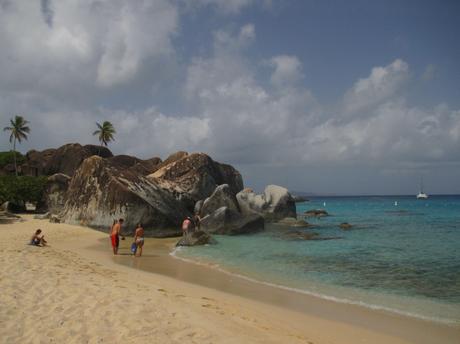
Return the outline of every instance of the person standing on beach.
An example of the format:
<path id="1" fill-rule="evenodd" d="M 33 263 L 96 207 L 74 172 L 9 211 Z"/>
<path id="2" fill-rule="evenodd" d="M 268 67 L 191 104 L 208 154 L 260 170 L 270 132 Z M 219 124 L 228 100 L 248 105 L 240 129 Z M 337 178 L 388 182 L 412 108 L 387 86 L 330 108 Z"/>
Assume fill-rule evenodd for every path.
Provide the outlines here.
<path id="1" fill-rule="evenodd" d="M 137 256 L 137 252 L 139 252 L 139 257 L 142 256 L 142 250 L 144 242 L 144 230 L 141 223 L 139 223 L 135 231 L 134 240 L 135 243 L 137 248 L 134 254 L 134 256 Z"/>
<path id="2" fill-rule="evenodd" d="M 118 251 L 119 243 L 119 238 L 121 234 L 121 231 L 122 225 L 124 221 L 121 217 L 112 227 L 110 235 L 113 251 L 114 255 L 117 255 Z"/>
<path id="3" fill-rule="evenodd" d="M 186 235 L 187 237 L 187 235 L 191 229 L 192 225 L 192 222 L 190 217 L 188 215 L 184 220 L 182 224 L 182 229 L 184 238 Z"/>
<path id="4" fill-rule="evenodd" d="M 200 230 L 201 217 L 200 217 L 198 213 L 196 213 L 193 218 L 194 227 L 195 231 Z"/>

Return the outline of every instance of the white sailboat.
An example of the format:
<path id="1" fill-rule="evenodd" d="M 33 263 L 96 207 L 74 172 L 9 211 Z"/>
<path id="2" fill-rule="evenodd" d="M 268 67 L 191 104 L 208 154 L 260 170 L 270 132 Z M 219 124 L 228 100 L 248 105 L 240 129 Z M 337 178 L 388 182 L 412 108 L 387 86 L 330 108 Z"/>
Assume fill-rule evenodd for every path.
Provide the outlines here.
<path id="1" fill-rule="evenodd" d="M 424 194 L 423 187 L 423 177 L 421 180 L 420 192 L 417 194 L 416 198 L 419 199 L 428 199 L 428 196 L 425 192 Z"/>

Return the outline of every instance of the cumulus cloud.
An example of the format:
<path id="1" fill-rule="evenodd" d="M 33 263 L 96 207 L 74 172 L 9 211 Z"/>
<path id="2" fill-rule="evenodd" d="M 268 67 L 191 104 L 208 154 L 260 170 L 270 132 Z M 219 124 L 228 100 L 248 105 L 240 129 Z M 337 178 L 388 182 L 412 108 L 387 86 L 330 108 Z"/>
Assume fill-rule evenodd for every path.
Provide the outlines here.
<path id="1" fill-rule="evenodd" d="M 402 87 L 409 77 L 409 67 L 407 63 L 401 59 L 397 59 L 390 64 L 384 67 L 374 67 L 368 77 L 360 79 L 355 83 L 351 89 L 347 91 L 344 97 L 344 114 L 349 115 L 359 113 L 373 106 L 377 105 L 395 94 Z"/>
<path id="2" fill-rule="evenodd" d="M 319 104 L 312 91 L 305 87 L 302 61 L 297 56 L 280 53 L 256 59 L 247 52 L 257 39 L 257 30 L 252 22 L 237 28 L 215 30 L 205 52 L 190 56 L 180 65 L 171 64 L 178 50 L 176 36 L 182 34 L 179 3 L 164 0 L 124 2 L 120 0 L 83 2 L 64 0 L 56 1 L 1 3 L 0 20 L 0 43 L 4 53 L 0 54 L 0 119 L 3 123 L 16 114 L 23 114 L 31 123 L 32 131 L 30 141 L 20 146 L 25 149 L 55 147 L 71 141 L 86 143 L 98 142 L 92 135 L 96 121 L 110 120 L 117 129 L 116 141 L 110 146 L 115 153 L 136 155 L 146 158 L 156 155 L 165 156 L 176 150 L 209 152 L 214 158 L 241 166 L 263 166 L 263 171 L 279 171 L 278 167 L 311 166 L 370 166 L 387 169 L 396 166 L 413 166 L 460 162 L 460 111 L 444 104 L 429 108 L 409 104 L 404 95 L 410 74 L 409 62 L 397 59 L 385 66 L 375 66 L 366 77 L 359 79 L 346 90 L 334 108 L 331 104 Z M 253 4 L 255 0 L 229 1 L 197 0 L 194 4 L 218 8 L 227 13 L 235 13 Z M 161 108 L 161 100 L 152 96 L 152 89 L 162 90 L 168 103 L 178 106 L 172 110 Z M 170 83 L 181 84 L 180 91 L 166 89 Z M 6 135 L 0 139 L 5 149 L 9 146 Z"/>
<path id="3" fill-rule="evenodd" d="M 182 0 L 182 3 L 186 6 L 194 8 L 205 6 L 211 6 L 215 8 L 220 12 L 224 14 L 237 14 L 243 9 L 249 6 L 256 4 L 261 4 L 268 8 L 272 6 L 272 0 Z"/>
<path id="4" fill-rule="evenodd" d="M 35 1 L 22 1 L 12 2 L 0 12 L 0 42 L 5 53 L 0 55 L 0 66 L 2 73 L 1 85 L 11 88 L 12 84 L 24 89 L 32 82 L 49 91 L 48 87 L 62 90 L 62 85 L 77 82 L 81 87 L 92 88 L 99 86 L 109 87 L 129 82 L 138 75 L 143 62 L 167 55 L 173 51 L 171 40 L 176 32 L 178 21 L 177 8 L 167 0 L 126 2 L 119 0 L 107 2 L 94 1 L 82 2 L 67 0 L 52 3 L 48 0 L 41 2 L 38 8 Z"/>
<path id="5" fill-rule="evenodd" d="M 281 55 L 273 57 L 269 60 L 269 64 L 274 68 L 274 72 L 271 76 L 271 81 L 275 86 L 280 87 L 291 85 L 296 83 L 301 80 L 303 76 L 302 71 L 302 65 L 300 61 L 296 56 Z"/>

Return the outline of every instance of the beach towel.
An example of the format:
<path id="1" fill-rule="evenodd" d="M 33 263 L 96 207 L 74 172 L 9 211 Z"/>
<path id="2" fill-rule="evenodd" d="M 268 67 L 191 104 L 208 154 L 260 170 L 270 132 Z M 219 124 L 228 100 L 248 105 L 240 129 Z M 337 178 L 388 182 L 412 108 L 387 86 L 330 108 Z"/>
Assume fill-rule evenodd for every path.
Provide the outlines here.
<path id="1" fill-rule="evenodd" d="M 136 253 L 137 247 L 136 243 L 134 241 L 131 245 L 131 251 L 134 255 Z"/>

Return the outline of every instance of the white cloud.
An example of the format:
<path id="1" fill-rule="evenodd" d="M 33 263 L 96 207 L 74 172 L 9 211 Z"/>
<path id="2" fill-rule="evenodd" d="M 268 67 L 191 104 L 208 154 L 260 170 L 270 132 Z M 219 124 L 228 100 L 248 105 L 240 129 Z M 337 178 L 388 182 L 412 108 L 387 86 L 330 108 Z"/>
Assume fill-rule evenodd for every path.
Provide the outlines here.
<path id="1" fill-rule="evenodd" d="M 390 64 L 384 67 L 373 67 L 370 75 L 366 78 L 359 79 L 353 86 L 344 96 L 344 113 L 348 115 L 354 115 L 368 109 L 370 107 L 377 105 L 395 94 L 403 85 L 409 76 L 409 67 L 407 63 L 401 59 L 397 59 Z"/>
<path id="2" fill-rule="evenodd" d="M 60 88 L 69 81 L 81 83 L 80 87 L 93 88 L 99 85 L 107 87 L 125 83 L 135 78 L 145 60 L 172 54 L 171 40 L 177 30 L 178 20 L 177 8 L 167 0 L 125 2 L 120 0 L 108 1 L 88 1 L 62 0 L 53 2 L 49 1 L 33 1 L 20 1 L 10 2 L 0 12 L 0 42 L 3 52 L 0 57 L 0 68 L 2 72 L 0 88 L 13 85 L 24 88 L 32 81 L 43 87 Z"/>
<path id="3" fill-rule="evenodd" d="M 258 60 L 246 53 L 257 38 L 255 24 L 249 23 L 233 30 L 218 30 L 213 35 L 214 41 L 209 44 L 210 52 L 186 58 L 182 65 L 167 64 L 174 58 L 181 40 L 174 40 L 176 33 L 182 34 L 178 14 L 178 3 L 165 0 L 126 2 L 120 0 L 83 2 L 74 0 L 48 1 L 41 2 L 12 1 L 0 11 L 0 42 L 3 52 L 0 56 L 0 119 L 2 124 L 15 114 L 23 114 L 31 123 L 32 131 L 29 142 L 22 144 L 23 148 L 40 148 L 55 147 L 71 141 L 86 143 L 98 141 L 92 135 L 96 121 L 110 120 L 117 129 L 116 141 L 111 146 L 115 153 L 132 154 L 147 158 L 153 155 L 165 156 L 175 150 L 206 151 L 218 160 L 238 164 L 291 167 L 296 166 L 372 166 L 387 170 L 400 166 L 436 165 L 441 162 L 458 163 L 460 159 L 460 111 L 444 105 L 428 108 L 408 104 L 403 96 L 409 75 L 409 64 L 399 58 L 386 66 L 374 66 L 367 77 L 357 80 L 333 109 L 329 103 L 321 107 L 310 90 L 305 88 L 302 62 L 294 55 L 280 54 Z M 227 13 L 235 13 L 257 1 L 229 2 L 202 0 L 199 5 L 213 6 Z M 163 92 L 167 101 L 180 109 L 164 110 L 148 90 L 155 88 Z M 183 82 L 183 94 L 169 92 L 168 84 Z M 6 150 L 8 137 L 4 134 L 0 139 Z"/>
<path id="4" fill-rule="evenodd" d="M 288 86 L 296 83 L 303 78 L 302 69 L 302 65 L 300 61 L 296 56 L 281 55 L 273 57 L 269 60 L 269 64 L 274 67 L 274 71 L 271 77 L 271 81 L 275 86 L 282 87 Z"/>
<path id="5" fill-rule="evenodd" d="M 216 8 L 220 12 L 224 14 L 237 14 L 243 9 L 254 4 L 259 3 L 266 7 L 270 7 L 272 3 L 272 0 L 182 0 L 184 5 L 189 7 L 195 7 L 210 6 Z"/>

